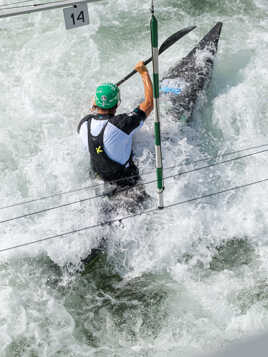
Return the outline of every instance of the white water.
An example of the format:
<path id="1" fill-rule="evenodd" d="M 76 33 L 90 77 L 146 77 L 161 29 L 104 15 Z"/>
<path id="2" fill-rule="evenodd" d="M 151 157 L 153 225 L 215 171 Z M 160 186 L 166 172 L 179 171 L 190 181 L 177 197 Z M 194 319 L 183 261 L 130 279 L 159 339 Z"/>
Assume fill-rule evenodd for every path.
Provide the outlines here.
<path id="1" fill-rule="evenodd" d="M 1 356 L 182 356 L 196 352 L 215 350 L 241 337 L 268 328 L 267 251 L 267 182 L 249 188 L 216 196 L 162 211 L 156 215 L 139 217 L 116 226 L 92 230 L 0 254 L 0 326 Z M 0 108 L 0 188 L 1 206 L 93 184 L 95 180 L 89 177 L 88 156 L 75 133 L 78 122 L 86 114 L 97 82 L 119 80 L 133 68 L 136 62 L 149 56 L 149 3 L 119 0 L 89 5 L 91 26 L 65 32 L 61 10 L 0 20 L 0 81 L 1 85 Z M 162 1 L 156 7 L 159 20 L 160 43 L 178 29 L 195 24 L 198 28 L 161 55 L 160 69 L 163 73 L 179 59 L 184 56 L 217 21 L 223 21 L 223 30 L 211 85 L 190 126 L 174 122 L 168 113 L 168 105 L 161 102 L 163 155 L 166 167 L 181 163 L 186 157 L 193 161 L 205 155 L 213 155 L 267 143 L 268 123 L 267 119 L 268 69 L 267 4 L 265 0 L 222 2 L 205 1 L 201 6 L 194 1 Z M 267 152 L 246 159 L 185 175 L 166 181 L 165 200 L 167 204 L 251 182 L 268 178 Z M 1 225 L 0 249 L 94 224 L 101 219 L 100 211 L 107 199 L 87 202 Z M 141 171 L 154 170 L 153 120 L 151 116 L 135 139 L 134 151 Z M 109 234 L 108 258 L 95 266 L 95 270 L 81 276 L 69 263 L 77 265 L 102 236 Z M 2 220 L 36 210 L 91 196 L 93 191 L 79 193 L 0 211 Z M 129 110 L 139 103 L 142 88 L 140 79 L 135 77 L 122 86 L 120 113 Z M 154 184 L 145 187 L 149 194 L 155 195 Z M 122 216 L 127 213 L 122 210 L 115 214 Z M 153 176 L 144 176 L 145 181 Z"/>

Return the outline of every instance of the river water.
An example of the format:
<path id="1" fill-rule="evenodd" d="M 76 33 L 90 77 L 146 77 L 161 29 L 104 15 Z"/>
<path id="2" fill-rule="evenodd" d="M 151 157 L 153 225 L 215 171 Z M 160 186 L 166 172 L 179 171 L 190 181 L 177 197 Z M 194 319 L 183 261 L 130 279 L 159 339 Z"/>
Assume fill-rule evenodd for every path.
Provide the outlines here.
<path id="1" fill-rule="evenodd" d="M 0 356 L 158 356 L 185 356 L 220 349 L 241 338 L 268 329 L 268 216 L 267 181 L 259 184 L 183 204 L 154 213 L 7 251 L 0 253 Z M 0 169 L 0 221 L 25 214 L 93 196 L 105 190 L 89 171 L 88 156 L 75 132 L 78 122 L 87 113 L 96 84 L 106 81 L 116 82 L 126 75 L 138 61 L 150 56 L 149 12 L 150 2 L 117 0 L 89 4 L 90 25 L 69 31 L 65 30 L 61 9 L 0 20 L 0 27 Z M 211 83 L 196 109 L 191 124 L 177 123 L 169 113 L 169 103 L 161 100 L 164 167 L 178 166 L 165 172 L 166 176 L 212 163 L 215 159 L 194 164 L 199 159 L 218 156 L 218 162 L 263 150 L 259 154 L 169 179 L 165 182 L 165 201 L 167 205 L 268 178 L 267 158 L 268 128 L 268 5 L 266 0 L 203 0 L 158 0 L 155 5 L 159 26 L 160 43 L 180 28 L 192 25 L 199 26 L 160 56 L 160 71 L 163 75 L 178 60 L 188 53 L 218 20 L 224 23 Z M 0 250 L 96 224 L 105 218 L 105 205 L 112 205 L 108 197 L 102 197 L 0 224 Z M 154 180 L 154 152 L 153 119 L 150 115 L 141 131 L 136 135 L 134 145 L 135 159 L 140 168 L 144 182 Z M 131 110 L 141 101 L 142 82 L 137 75 L 122 85 L 120 113 Z M 80 262 L 104 236 L 109 238 L 107 252 L 86 272 Z M 92 188 L 4 209 L 9 205 L 97 184 L 99 188 Z M 108 214 L 110 219 L 127 216 L 127 202 Z M 145 191 L 152 196 L 149 208 L 156 207 L 155 184 L 148 184 Z M 238 153 L 226 156 L 221 155 L 244 149 Z"/>

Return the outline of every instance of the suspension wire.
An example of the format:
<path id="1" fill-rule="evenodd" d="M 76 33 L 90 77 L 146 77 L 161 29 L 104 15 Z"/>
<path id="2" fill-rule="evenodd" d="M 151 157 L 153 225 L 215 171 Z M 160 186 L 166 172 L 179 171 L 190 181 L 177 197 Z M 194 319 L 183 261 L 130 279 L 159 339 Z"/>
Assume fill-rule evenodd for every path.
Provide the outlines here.
<path id="1" fill-rule="evenodd" d="M 6 7 L 8 7 L 16 5 L 21 5 L 19 4 L 34 2 L 34 0 L 26 0 L 22 1 L 18 1 L 10 3 L 5 4 L 1 4 L 0 7 L 0 10 L 2 10 L 1 8 Z"/>
<path id="2" fill-rule="evenodd" d="M 88 226 L 80 228 L 70 231 L 50 236 L 40 239 L 20 244 L 1 249 L 0 248 L 0 253 L 35 244 L 54 239 L 72 235 L 83 231 L 87 231 L 92 229 L 106 226 L 111 225 L 117 222 L 121 223 L 121 222 L 135 217 L 140 216 L 148 215 L 152 213 L 161 212 L 158 208 L 143 211 L 130 215 L 124 216 L 120 218 L 116 218 L 111 220 L 105 221 L 101 223 Z M 219 191 L 199 196 L 189 199 L 169 204 L 170 205 L 165 205 L 165 209 L 172 208 L 189 203 L 190 203 L 207 198 L 210 198 L 217 195 L 249 187 L 255 185 L 263 183 L 268 181 L 268 177 L 264 179 L 233 187 Z"/>
<path id="3" fill-rule="evenodd" d="M 0 210 L 11 208 L 31 203 L 48 199 L 69 194 L 91 189 L 97 188 L 106 184 L 103 182 L 95 185 L 86 186 L 71 190 L 62 192 L 58 192 L 37 198 L 29 200 L 19 202 L 4 206 L 0 207 Z M 224 153 L 220 155 L 216 155 L 211 157 L 206 157 L 190 162 L 186 158 L 181 164 L 177 165 L 170 166 L 165 168 L 165 171 L 174 169 L 183 166 L 188 166 L 205 161 L 212 160 L 223 157 L 246 151 L 268 146 L 268 144 L 261 144 L 263 145 L 254 146 L 242 149 L 227 153 Z M 141 175 L 146 176 L 152 174 L 154 170 L 147 171 L 145 170 Z M 121 178 L 116 180 L 110 181 L 109 184 L 115 184 L 125 179 L 126 178 Z M 138 177 L 138 175 L 133 175 L 128 178 L 134 178 Z"/>
<path id="4" fill-rule="evenodd" d="M 54 210 L 65 207 L 77 204 L 86 202 L 94 199 L 103 197 L 108 196 L 112 194 L 112 192 L 108 193 L 103 193 L 82 199 L 63 204 L 56 206 L 29 213 L 0 221 L 0 225 L 1 224 L 28 217 L 39 214 Z M 212 163 L 212 164 L 193 169 L 186 171 L 181 171 L 176 174 L 165 177 L 165 180 L 177 177 L 183 175 L 199 171 L 204 169 L 213 167 L 218 166 L 222 164 L 229 163 L 234 161 L 252 156 L 263 153 L 268 152 L 268 149 L 264 150 L 238 157 L 219 162 Z M 114 189 L 114 193 L 119 193 L 124 192 L 138 186 L 151 184 L 157 182 L 155 178 L 154 180 L 139 183 L 134 186 L 130 188 L 128 187 L 120 189 Z"/>
<path id="5" fill-rule="evenodd" d="M 44 5 L 57 4 L 58 2 L 62 2 L 62 0 L 46 2 L 42 3 L 42 2 L 32 4 L 22 5 L 19 4 L 32 2 L 35 0 L 26 0 L 24 1 L 16 2 L 7 4 L 3 5 L 5 4 L 0 5 L 0 11 L 7 10 L 23 8 L 29 7 L 44 6 Z M 15 5 L 18 4 L 17 6 L 12 6 Z M 66 5 L 68 5 L 67 3 Z"/>

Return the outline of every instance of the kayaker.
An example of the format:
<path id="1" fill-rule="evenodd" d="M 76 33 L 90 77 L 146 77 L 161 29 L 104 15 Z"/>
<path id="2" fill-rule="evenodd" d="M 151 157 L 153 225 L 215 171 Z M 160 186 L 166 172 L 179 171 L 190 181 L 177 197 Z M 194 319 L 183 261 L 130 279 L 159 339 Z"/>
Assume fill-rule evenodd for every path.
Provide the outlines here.
<path id="1" fill-rule="evenodd" d="M 131 185 L 135 184 L 139 176 L 139 172 L 133 161 L 132 143 L 133 139 L 133 135 L 142 125 L 153 109 L 153 92 L 151 79 L 147 69 L 143 62 L 141 61 L 134 67 L 140 74 L 143 82 L 145 98 L 143 102 L 130 113 L 115 115 L 120 102 L 120 91 L 118 87 L 111 83 L 104 83 L 97 87 L 91 110 L 93 113 L 89 114 L 80 121 L 77 130 L 90 154 L 92 168 L 104 181 L 115 181 L 119 186 Z"/>

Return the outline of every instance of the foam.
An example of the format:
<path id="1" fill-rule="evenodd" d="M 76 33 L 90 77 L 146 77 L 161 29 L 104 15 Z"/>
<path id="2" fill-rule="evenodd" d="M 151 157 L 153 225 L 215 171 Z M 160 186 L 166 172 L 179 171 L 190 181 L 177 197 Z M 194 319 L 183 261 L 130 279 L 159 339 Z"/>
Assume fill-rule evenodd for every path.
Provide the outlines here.
<path id="1" fill-rule="evenodd" d="M 267 251 L 267 216 L 266 184 L 213 197 L 114 225 L 11 251 L 0 256 L 1 288 L 1 353 L 12 353 L 17 349 L 23 354 L 64 355 L 175 356 L 216 349 L 234 339 L 267 327 L 266 299 Z M 76 134 L 77 123 L 87 112 L 95 84 L 105 80 L 116 82 L 132 69 L 137 61 L 150 55 L 147 5 L 143 1 L 133 2 L 120 0 L 113 3 L 89 4 L 91 25 L 86 28 L 65 32 L 60 12 L 30 15 L 1 23 L 1 50 L 0 79 L 4 89 L 0 99 L 1 152 L 0 193 L 2 205 L 97 183 L 88 173 L 88 158 Z M 193 162 L 198 158 L 265 142 L 267 130 L 267 36 L 264 22 L 254 29 L 259 20 L 245 11 L 241 1 L 237 6 L 238 15 L 228 16 L 233 10 L 224 1 L 222 14 L 219 9 L 197 16 L 193 5 L 187 13 L 178 6 L 163 0 L 160 4 L 161 11 L 159 24 L 161 41 L 181 27 L 199 23 L 199 27 L 160 57 L 160 70 L 163 74 L 176 61 L 187 53 L 216 21 L 215 17 L 221 17 L 224 27 L 211 85 L 206 95 L 205 107 L 196 111 L 193 122 L 188 126 L 175 122 L 170 115 L 168 103 L 161 103 L 164 163 L 166 167 L 182 163 L 186 158 Z M 177 177 L 165 182 L 165 203 L 170 204 L 267 177 L 266 153 L 251 158 Z M 1 226 L 0 249 L 101 222 L 105 217 L 103 210 L 105 201 L 94 200 Z M 145 171 L 154 171 L 154 157 L 153 120 L 151 116 L 135 139 L 134 149 L 139 166 Z M 88 275 L 81 276 L 79 263 L 104 235 L 109 236 L 107 261 Z M 27 207 L 0 211 L 1 219 L 92 196 L 93 190 L 43 201 Z M 122 101 L 119 112 L 128 111 L 139 103 L 142 91 L 141 79 L 137 76 L 121 87 Z M 109 218 L 125 216 L 127 211 L 122 207 L 111 212 Z M 146 185 L 146 191 L 156 199 L 155 185 Z M 235 256 L 234 260 L 225 258 L 229 251 Z M 178 168 L 165 173 L 178 173 Z M 8 329 L 12 321 L 13 330 Z"/>

